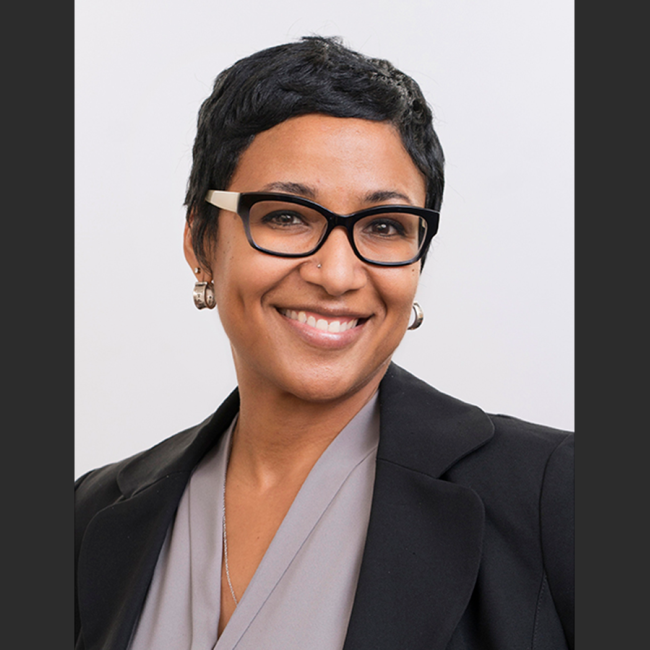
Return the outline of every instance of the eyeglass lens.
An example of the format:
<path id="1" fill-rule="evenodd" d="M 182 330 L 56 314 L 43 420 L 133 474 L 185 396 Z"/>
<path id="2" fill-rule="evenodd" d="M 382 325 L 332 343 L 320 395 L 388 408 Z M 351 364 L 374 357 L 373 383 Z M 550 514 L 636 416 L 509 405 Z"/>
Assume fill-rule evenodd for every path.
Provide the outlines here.
<path id="1" fill-rule="evenodd" d="M 311 253 L 321 241 L 327 229 L 328 221 L 326 217 L 313 208 L 284 201 L 266 200 L 257 202 L 250 208 L 248 221 L 251 236 L 256 245 L 268 251 L 283 254 L 299 255 Z M 359 219 L 353 226 L 353 238 L 360 255 L 370 261 L 394 263 L 409 261 L 417 256 L 427 231 L 427 222 L 417 214 L 388 211 Z"/>

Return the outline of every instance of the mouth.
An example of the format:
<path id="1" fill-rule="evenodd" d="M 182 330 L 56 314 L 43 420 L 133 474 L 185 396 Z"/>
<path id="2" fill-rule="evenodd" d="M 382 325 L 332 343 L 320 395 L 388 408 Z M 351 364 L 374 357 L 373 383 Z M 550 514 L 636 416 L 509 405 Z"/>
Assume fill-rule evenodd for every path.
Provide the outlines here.
<path id="1" fill-rule="evenodd" d="M 328 316 L 312 312 L 291 310 L 292 309 L 278 309 L 279 313 L 288 318 L 297 322 L 324 332 L 333 333 L 342 333 L 354 328 L 368 320 L 367 318 L 358 318 L 347 316 Z"/>

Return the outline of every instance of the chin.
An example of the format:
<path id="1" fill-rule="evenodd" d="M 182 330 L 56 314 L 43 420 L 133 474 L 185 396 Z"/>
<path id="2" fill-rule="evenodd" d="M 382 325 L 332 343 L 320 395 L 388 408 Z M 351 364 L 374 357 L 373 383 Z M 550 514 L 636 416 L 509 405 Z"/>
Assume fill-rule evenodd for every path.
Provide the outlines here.
<path id="1" fill-rule="evenodd" d="M 299 372 L 292 372 L 283 383 L 285 391 L 303 401 L 318 403 L 331 402 L 346 398 L 356 393 L 374 381 L 378 384 L 386 369 L 390 360 L 389 359 L 366 373 L 352 373 L 345 369 L 327 366 L 326 364 L 314 364 L 303 369 Z"/>

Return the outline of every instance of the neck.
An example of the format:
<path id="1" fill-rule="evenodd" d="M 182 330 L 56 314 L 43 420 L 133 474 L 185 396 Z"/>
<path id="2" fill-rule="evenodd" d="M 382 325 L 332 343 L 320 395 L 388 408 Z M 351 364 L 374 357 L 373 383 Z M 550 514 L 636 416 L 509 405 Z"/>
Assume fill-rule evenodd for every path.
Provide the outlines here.
<path id="1" fill-rule="evenodd" d="M 363 407 L 376 392 L 383 373 L 352 394 L 333 400 L 322 402 L 307 401 L 267 386 L 248 383 L 239 377 L 240 411 L 233 439 L 228 473 L 236 474 L 240 480 L 264 490 L 292 481 L 302 482 L 318 459 L 332 441 Z"/>

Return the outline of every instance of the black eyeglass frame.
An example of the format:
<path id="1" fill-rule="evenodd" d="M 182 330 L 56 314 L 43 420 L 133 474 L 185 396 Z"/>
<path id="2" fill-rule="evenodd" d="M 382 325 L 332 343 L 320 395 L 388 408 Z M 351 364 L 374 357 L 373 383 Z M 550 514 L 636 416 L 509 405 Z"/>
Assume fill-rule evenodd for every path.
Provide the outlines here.
<path id="1" fill-rule="evenodd" d="M 204 199 L 216 207 L 233 211 L 241 218 L 249 244 L 256 250 L 274 256 L 289 258 L 297 258 L 308 257 L 316 253 L 323 245 L 334 228 L 341 226 L 346 230 L 350 245 L 356 256 L 364 262 L 378 266 L 405 266 L 415 263 L 423 257 L 438 229 L 440 212 L 435 210 L 407 205 L 384 205 L 372 207 L 346 215 L 337 214 L 317 203 L 296 195 L 280 193 L 253 192 L 241 193 L 225 191 L 209 190 Z M 311 251 L 304 253 L 283 253 L 266 249 L 260 246 L 254 241 L 250 231 L 250 210 L 254 204 L 263 201 L 284 201 L 313 209 L 326 218 L 327 225 L 319 241 Z M 427 230 L 416 256 L 404 262 L 383 262 L 365 258 L 358 250 L 354 241 L 353 226 L 361 219 L 372 216 L 391 213 L 408 213 L 417 215 L 424 219 L 427 224 Z"/>

